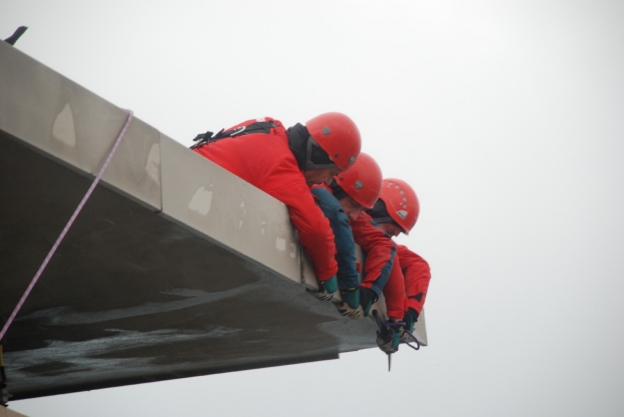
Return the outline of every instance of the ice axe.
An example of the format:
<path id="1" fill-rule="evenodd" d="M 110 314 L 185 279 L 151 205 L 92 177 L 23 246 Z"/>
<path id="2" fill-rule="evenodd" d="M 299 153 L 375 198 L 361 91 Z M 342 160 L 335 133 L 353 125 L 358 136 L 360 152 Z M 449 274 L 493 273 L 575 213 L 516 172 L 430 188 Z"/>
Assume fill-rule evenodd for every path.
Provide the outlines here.
<path id="1" fill-rule="evenodd" d="M 372 314 L 378 327 L 378 335 L 381 336 L 387 329 L 380 316 L 378 312 L 375 308 L 372 312 Z M 388 372 L 392 371 L 391 370 L 391 352 L 386 352 L 388 360 Z"/>

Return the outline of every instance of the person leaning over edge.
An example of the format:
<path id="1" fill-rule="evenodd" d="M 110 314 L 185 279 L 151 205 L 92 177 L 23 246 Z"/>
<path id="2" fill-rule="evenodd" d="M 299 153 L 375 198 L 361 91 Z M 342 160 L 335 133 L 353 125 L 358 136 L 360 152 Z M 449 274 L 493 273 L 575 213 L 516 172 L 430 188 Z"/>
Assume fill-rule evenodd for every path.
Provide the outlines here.
<path id="1" fill-rule="evenodd" d="M 380 168 L 373 158 L 362 152 L 356 162 L 350 169 L 336 176 L 329 187 L 319 185 L 314 187 L 312 192 L 317 199 L 317 203 L 329 221 L 335 236 L 338 266 L 338 281 L 342 302 L 337 306 L 340 313 L 351 318 L 362 318 L 369 312 L 360 306 L 362 299 L 365 305 L 370 305 L 377 296 L 369 287 L 361 287 L 360 278 L 355 255 L 355 243 L 359 244 L 366 253 L 365 270 L 365 281 L 372 283 L 380 277 L 384 262 L 379 262 L 380 254 L 390 254 L 394 245 L 381 229 L 372 226 L 376 233 L 359 233 L 356 241 L 351 225 L 361 214 L 362 210 L 372 208 L 380 194 L 382 185 L 382 176 Z M 361 235 L 367 235 L 365 240 Z M 389 262 L 389 257 L 383 259 Z"/>
<path id="2" fill-rule="evenodd" d="M 403 245 L 397 245 L 397 255 L 387 284 L 384 288 L 384 295 L 388 308 L 390 320 L 387 324 L 388 331 L 377 339 L 377 343 L 384 352 L 390 353 L 398 349 L 399 342 L 407 342 L 411 339 L 410 335 L 422 311 L 427 294 L 431 276 L 429 264 L 421 257 Z M 412 188 L 404 181 L 399 179 L 390 178 L 384 179 L 381 194 L 374 206 L 368 213 L 373 219 L 389 236 L 394 237 L 402 233 L 408 235 L 416 223 L 419 215 L 420 207 L 418 197 Z M 403 314 L 401 318 L 400 308 L 403 308 Z"/>
<path id="3" fill-rule="evenodd" d="M 362 210 L 373 206 L 378 197 L 381 185 L 381 171 L 375 161 L 366 154 L 361 154 L 362 162 L 358 161 L 352 168 L 335 177 L 329 187 L 318 187 L 313 191 L 319 199 L 320 206 L 329 206 L 328 202 L 339 201 L 338 207 L 346 215 L 339 219 L 341 223 L 348 221 L 348 225 L 341 225 L 341 229 L 349 229 L 352 234 L 339 233 L 345 243 L 352 235 L 351 248 L 341 245 L 338 249 L 338 256 L 346 257 L 347 252 L 354 259 L 354 243 L 360 246 L 365 255 L 363 277 L 359 286 L 341 285 L 341 292 L 342 303 L 337 307 L 341 314 L 353 318 L 360 318 L 368 316 L 373 304 L 377 301 L 390 276 L 396 253 L 396 246 L 389 236 Z M 331 212 L 327 207 L 323 207 L 324 212 Z M 320 193 L 328 194 L 329 198 L 323 197 Z M 400 309 L 400 318 L 403 313 L 403 305 Z"/>
<path id="4" fill-rule="evenodd" d="M 298 232 L 300 243 L 311 258 L 320 287 L 320 292 L 325 293 L 328 300 L 337 290 L 337 264 L 335 258 L 336 250 L 333 234 L 328 221 L 315 203 L 309 186 L 322 183 L 329 184 L 334 176 L 353 165 L 360 153 L 361 141 L 357 126 L 348 116 L 335 112 L 322 114 L 309 120 L 305 126 L 298 123 L 286 130 L 280 121 L 268 117 L 249 120 L 219 132 L 214 137 L 211 131 L 197 137 L 198 142 L 190 148 L 196 152 L 281 201 L 287 206 L 292 223 Z"/>

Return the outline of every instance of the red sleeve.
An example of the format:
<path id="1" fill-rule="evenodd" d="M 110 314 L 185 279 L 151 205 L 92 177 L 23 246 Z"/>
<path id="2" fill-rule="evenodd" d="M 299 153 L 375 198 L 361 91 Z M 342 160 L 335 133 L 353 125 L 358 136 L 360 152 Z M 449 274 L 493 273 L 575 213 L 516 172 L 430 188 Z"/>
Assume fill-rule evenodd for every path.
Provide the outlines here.
<path id="1" fill-rule="evenodd" d="M 407 305 L 406 307 L 410 307 L 414 309 L 420 314 L 424 305 L 431 277 L 430 268 L 427 262 L 421 257 L 415 253 L 410 251 L 406 246 L 401 245 L 397 245 L 398 256 L 405 280 L 405 285 Z"/>
<path id="2" fill-rule="evenodd" d="M 359 245 L 366 254 L 366 258 L 364 264 L 364 276 L 361 285 L 367 288 L 373 288 L 379 294 L 389 278 L 396 252 L 396 246 L 389 236 L 381 229 L 377 226 L 367 214 L 360 212 L 358 219 L 349 221 L 353 232 L 354 242 Z"/>
<path id="3" fill-rule="evenodd" d="M 289 148 L 286 132 L 281 123 L 274 121 L 277 127 L 272 129 L 270 134 L 249 134 L 218 141 L 196 149 L 195 151 L 284 203 L 288 208 L 292 223 L 298 232 L 300 243 L 312 260 L 317 277 L 320 281 L 324 281 L 336 274 L 338 269 L 335 257 L 336 251 L 333 234 L 329 222 L 315 203 L 311 192 L 293 154 Z M 237 125 L 231 129 L 248 124 L 254 120 Z"/>
<path id="4" fill-rule="evenodd" d="M 326 281 L 338 272 L 338 267 L 335 257 L 336 251 L 333 233 L 328 220 L 323 214 L 319 207 L 315 204 L 313 196 L 303 177 L 300 173 L 299 175 L 288 176 L 288 186 L 278 190 L 272 195 L 287 205 L 293 225 L 298 232 L 300 243 L 313 262 L 318 281 Z"/>
<path id="5" fill-rule="evenodd" d="M 384 287 L 383 292 L 385 300 L 388 317 L 401 320 L 404 318 L 404 314 L 406 310 L 405 301 L 405 283 L 403 274 L 401 270 L 400 258 L 396 255 L 394 262 L 388 281 Z"/>

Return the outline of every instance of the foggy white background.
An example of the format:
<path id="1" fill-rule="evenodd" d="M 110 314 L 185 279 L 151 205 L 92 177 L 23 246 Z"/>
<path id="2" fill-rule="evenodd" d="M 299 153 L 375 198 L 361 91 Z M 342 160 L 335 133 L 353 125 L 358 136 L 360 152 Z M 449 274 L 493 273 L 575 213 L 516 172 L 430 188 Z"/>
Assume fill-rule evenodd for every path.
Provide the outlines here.
<path id="1" fill-rule="evenodd" d="M 421 215 L 412 235 L 398 239 L 429 261 L 433 276 L 425 309 L 430 346 L 417 352 L 402 348 L 393 358 L 393 372 L 387 373 L 386 355 L 375 349 L 341 355 L 340 360 L 169 381 L 29 400 L 10 402 L 11 408 L 31 416 L 244 416 L 390 416 L 395 415 L 507 417 L 624 416 L 624 143 L 624 2 L 620 1 L 194 1 L 45 1 L 5 0 L 0 3 L 0 38 L 7 38 L 20 25 L 30 26 L 15 47 L 122 108 L 132 109 L 137 117 L 188 146 L 196 133 L 220 129 L 253 117 L 273 116 L 288 126 L 327 111 L 340 111 L 355 119 L 363 136 L 363 150 L 376 158 L 386 177 L 400 177 L 412 184 L 421 200 Z"/>

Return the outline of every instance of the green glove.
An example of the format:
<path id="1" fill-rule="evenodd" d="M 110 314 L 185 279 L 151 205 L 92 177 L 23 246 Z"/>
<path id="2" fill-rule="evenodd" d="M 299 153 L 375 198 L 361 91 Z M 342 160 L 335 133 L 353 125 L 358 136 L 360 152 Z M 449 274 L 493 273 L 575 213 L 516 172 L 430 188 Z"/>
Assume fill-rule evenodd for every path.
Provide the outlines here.
<path id="1" fill-rule="evenodd" d="M 319 281 L 319 290 L 317 291 L 312 290 L 308 290 L 308 292 L 317 298 L 323 301 L 328 301 L 332 299 L 334 293 L 338 292 L 338 283 L 337 276 L 335 275 L 329 279 L 325 281 Z"/>
<path id="2" fill-rule="evenodd" d="M 404 316 L 403 320 L 405 323 L 405 330 L 407 330 L 411 333 L 413 332 L 415 323 L 417 322 L 419 314 L 416 310 L 410 307 Z M 406 343 L 411 342 L 412 338 L 407 332 L 403 332 L 401 338 L 401 342 Z"/>
<path id="3" fill-rule="evenodd" d="M 371 289 L 363 287 L 360 287 L 360 303 L 363 311 L 364 317 L 368 317 L 373 304 L 377 302 L 378 298 L 377 294 Z"/>
<path id="4" fill-rule="evenodd" d="M 325 291 L 332 295 L 338 291 L 338 282 L 336 274 L 329 279 L 325 281 L 319 282 L 321 288 Z"/>
<path id="5" fill-rule="evenodd" d="M 364 318 L 364 312 L 360 304 L 360 292 L 359 288 L 352 288 L 348 289 L 340 289 L 342 303 L 336 305 L 337 309 L 342 315 L 355 319 Z"/>
<path id="6" fill-rule="evenodd" d="M 403 321 L 406 323 L 406 328 L 411 332 L 413 332 L 414 326 L 418 319 L 419 313 L 414 309 L 410 307 L 406 313 L 405 313 Z"/>
<path id="7" fill-rule="evenodd" d="M 353 309 L 357 309 L 360 305 L 360 292 L 359 288 L 351 288 L 345 290 L 341 289 L 340 292 L 343 303 L 346 303 L 349 307 Z"/>
<path id="8" fill-rule="evenodd" d="M 376 341 L 380 349 L 385 353 L 389 354 L 394 353 L 398 350 L 401 337 L 404 332 L 403 325 L 405 323 L 399 322 L 394 322 L 388 321 L 384 323 L 383 328 L 377 332 L 377 337 Z"/>

